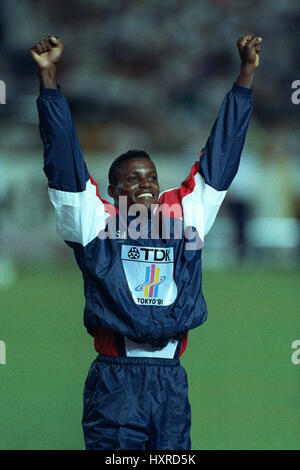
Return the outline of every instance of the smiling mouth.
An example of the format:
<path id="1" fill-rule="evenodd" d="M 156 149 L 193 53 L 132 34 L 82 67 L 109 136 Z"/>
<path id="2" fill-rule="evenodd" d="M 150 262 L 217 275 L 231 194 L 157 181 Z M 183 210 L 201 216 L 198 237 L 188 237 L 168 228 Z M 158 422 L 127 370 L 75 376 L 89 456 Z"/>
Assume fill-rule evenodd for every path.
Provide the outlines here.
<path id="1" fill-rule="evenodd" d="M 135 197 L 137 198 L 153 198 L 154 196 L 152 193 L 146 192 L 141 194 L 137 196 Z"/>

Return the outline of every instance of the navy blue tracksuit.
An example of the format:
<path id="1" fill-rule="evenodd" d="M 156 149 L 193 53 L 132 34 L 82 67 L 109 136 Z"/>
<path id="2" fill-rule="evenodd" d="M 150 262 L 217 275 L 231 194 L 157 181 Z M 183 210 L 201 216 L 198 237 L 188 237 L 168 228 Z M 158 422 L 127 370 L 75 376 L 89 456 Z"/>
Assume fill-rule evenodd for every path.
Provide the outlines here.
<path id="1" fill-rule="evenodd" d="M 125 224 L 117 208 L 100 198 L 98 187 L 86 167 L 67 103 L 60 89 L 41 89 L 37 102 L 40 120 L 40 130 L 44 145 L 44 170 L 48 179 L 48 192 L 57 214 L 57 231 L 72 249 L 83 276 L 85 297 L 84 322 L 86 329 L 93 337 L 98 356 L 92 365 L 85 384 L 84 397 L 83 429 L 87 449 L 190 449 L 190 413 L 185 372 L 178 360 L 186 348 L 188 331 L 200 325 L 206 320 L 207 310 L 202 291 L 202 248 L 205 236 L 211 228 L 227 190 L 238 169 L 252 107 L 252 91 L 234 83 L 232 90 L 226 95 L 207 142 L 189 175 L 178 188 L 163 192 L 160 196 L 157 209 L 159 223 L 169 222 L 169 236 L 151 237 L 152 221 L 149 217 L 148 229 L 137 238 L 131 236 L 130 227 L 134 218 L 128 215 Z"/>

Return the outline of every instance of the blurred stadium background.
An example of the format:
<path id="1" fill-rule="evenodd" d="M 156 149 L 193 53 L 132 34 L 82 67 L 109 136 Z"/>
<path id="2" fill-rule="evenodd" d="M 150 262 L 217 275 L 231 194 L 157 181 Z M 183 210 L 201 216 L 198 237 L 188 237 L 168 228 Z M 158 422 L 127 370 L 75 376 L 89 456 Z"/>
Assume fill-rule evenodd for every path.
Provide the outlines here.
<path id="1" fill-rule="evenodd" d="M 39 135 L 36 105 L 38 79 L 29 51 L 33 44 L 50 33 L 61 36 L 65 44 L 65 54 L 59 69 L 59 81 L 68 100 L 89 171 L 99 184 L 101 195 L 107 199 L 107 171 L 113 159 L 131 147 L 149 151 L 158 168 L 162 190 L 177 186 L 186 176 L 206 141 L 222 100 L 239 73 L 239 59 L 235 43 L 237 38 L 250 31 L 263 37 L 263 50 L 254 88 L 255 105 L 239 172 L 225 200 L 215 224 L 207 238 L 204 253 L 204 290 L 209 310 L 208 321 L 189 336 L 190 344 L 181 361 L 188 371 L 193 416 L 192 439 L 193 449 L 298 449 L 300 440 L 299 366 L 291 362 L 291 343 L 299 337 L 299 238 L 300 214 L 299 106 L 292 103 L 292 81 L 299 79 L 300 9 L 297 1 L 171 0 L 160 1 L 74 0 L 70 3 L 30 0 L 2 0 L 0 4 L 1 78 L 6 84 L 6 105 L 0 105 L 0 338 L 6 344 L 6 364 L 0 364 L 0 449 L 83 449 L 80 423 L 82 387 L 91 361 L 95 355 L 91 338 L 85 333 L 82 322 L 83 296 L 81 279 L 71 252 L 56 235 L 54 212 L 48 200 L 46 179 L 42 170 L 42 147 Z"/>

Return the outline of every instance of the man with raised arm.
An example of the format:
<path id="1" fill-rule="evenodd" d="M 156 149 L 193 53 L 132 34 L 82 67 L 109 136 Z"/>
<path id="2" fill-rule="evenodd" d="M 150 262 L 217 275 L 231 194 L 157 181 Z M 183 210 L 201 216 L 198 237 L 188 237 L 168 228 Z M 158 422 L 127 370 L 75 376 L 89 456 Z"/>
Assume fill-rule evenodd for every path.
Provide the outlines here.
<path id="1" fill-rule="evenodd" d="M 62 56 L 64 47 L 61 39 L 51 35 L 36 44 L 30 51 L 38 67 L 40 83 L 40 94 L 37 101 L 40 123 L 40 131 L 44 146 L 44 170 L 48 179 L 48 192 L 57 214 L 57 231 L 74 252 L 77 263 L 83 275 L 85 300 L 84 325 L 93 337 L 97 356 L 91 365 L 84 389 L 84 407 L 82 420 L 86 449 L 185 450 L 191 448 L 190 433 L 190 408 L 186 375 L 179 359 L 187 345 L 188 331 L 200 325 L 206 320 L 207 310 L 202 291 L 202 268 L 201 257 L 204 238 L 210 229 L 228 188 L 237 172 L 252 109 L 252 88 L 262 42 L 261 38 L 248 35 L 239 39 L 237 45 L 241 60 L 240 74 L 225 97 L 209 137 L 189 175 L 178 188 L 160 193 L 156 168 L 149 155 L 144 150 L 129 150 L 115 159 L 110 168 L 108 192 L 114 201 L 114 205 L 101 199 L 97 185 L 87 169 L 67 103 L 56 80 L 56 67 Z M 156 221 L 158 230 L 152 231 Z"/>

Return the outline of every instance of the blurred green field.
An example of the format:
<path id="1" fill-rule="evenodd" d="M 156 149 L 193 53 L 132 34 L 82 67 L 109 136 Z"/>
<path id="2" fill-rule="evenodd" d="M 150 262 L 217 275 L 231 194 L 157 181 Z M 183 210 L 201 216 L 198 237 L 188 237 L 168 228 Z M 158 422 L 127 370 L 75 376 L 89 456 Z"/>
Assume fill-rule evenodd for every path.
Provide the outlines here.
<path id="1" fill-rule="evenodd" d="M 291 363 L 292 341 L 300 339 L 299 304 L 299 273 L 296 269 L 262 268 L 252 268 L 204 271 L 204 291 L 209 310 L 207 322 L 189 334 L 188 348 L 181 360 L 188 372 L 192 412 L 192 449 L 300 449 L 300 367 Z M 0 292 L 0 339 L 6 343 L 6 365 L 0 365 L 0 449 L 84 449 L 81 425 L 83 384 L 91 362 L 95 356 L 92 339 L 85 331 L 82 320 L 83 300 L 82 281 L 78 270 L 74 266 L 22 269 L 15 285 Z"/>

